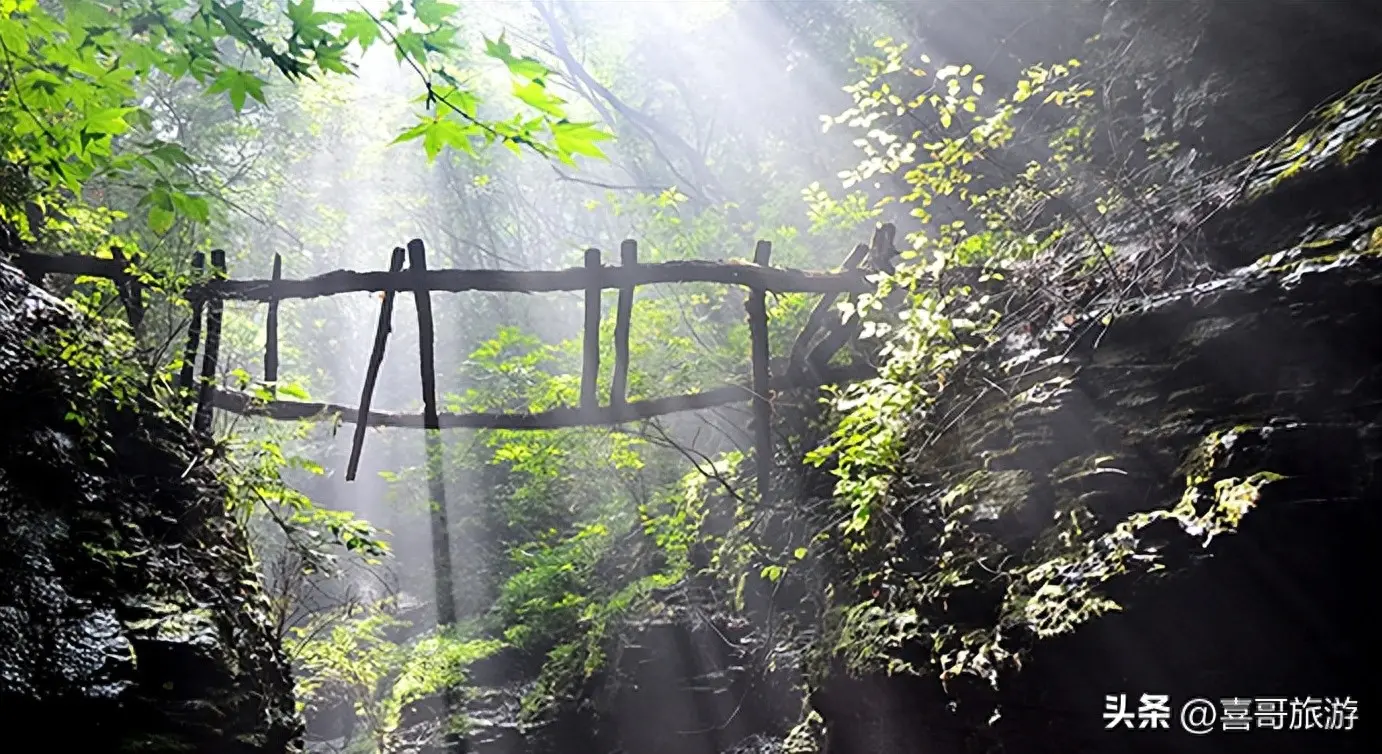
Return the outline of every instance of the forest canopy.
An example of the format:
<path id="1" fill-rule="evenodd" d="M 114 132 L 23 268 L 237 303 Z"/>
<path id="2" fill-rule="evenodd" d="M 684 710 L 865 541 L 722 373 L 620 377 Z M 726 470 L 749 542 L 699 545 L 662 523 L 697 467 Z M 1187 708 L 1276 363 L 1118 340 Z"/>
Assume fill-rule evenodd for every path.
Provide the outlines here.
<path id="1" fill-rule="evenodd" d="M 571 163 L 575 155 L 602 156 L 595 143 L 610 136 L 592 123 L 570 121 L 561 98 L 545 90 L 550 71 L 533 57 L 517 56 L 503 37 L 482 40 L 484 57 L 503 66 L 512 77 L 516 112 L 499 117 L 460 81 L 475 75 L 473 63 L 461 63 L 455 5 L 437 2 L 394 3 L 376 13 L 363 9 L 328 12 L 315 9 L 312 0 L 261 13 L 241 2 L 64 2 L 58 5 L 16 0 L 0 6 L 0 44 L 6 79 L 3 118 L 7 133 L 4 144 L 10 192 L 32 191 L 40 209 L 57 198 L 43 194 L 59 188 L 78 198 L 90 180 L 135 183 L 145 190 L 135 204 L 148 208 L 147 221 L 155 232 L 166 232 L 176 218 L 205 223 L 210 211 L 208 199 L 194 181 L 193 162 L 179 143 L 179 125 L 148 96 L 151 85 L 223 95 L 236 115 L 252 100 L 267 106 L 266 89 L 276 77 L 289 83 L 354 73 L 358 58 L 377 46 L 390 48 L 398 63 L 414 73 L 420 108 L 417 124 L 399 134 L 398 141 L 421 139 L 430 159 L 446 147 L 473 154 L 479 146 L 497 143 Z M 33 234 L 25 214 L 12 213 L 6 218 L 20 234 Z"/>

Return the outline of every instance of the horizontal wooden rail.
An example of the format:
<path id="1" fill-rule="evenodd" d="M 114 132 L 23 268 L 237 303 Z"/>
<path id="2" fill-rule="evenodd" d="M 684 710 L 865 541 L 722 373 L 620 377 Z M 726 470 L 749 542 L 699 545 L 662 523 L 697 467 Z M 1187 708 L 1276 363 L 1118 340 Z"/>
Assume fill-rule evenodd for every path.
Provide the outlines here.
<path id="1" fill-rule="evenodd" d="M 531 430 L 610 425 L 688 411 L 718 407 L 753 400 L 753 391 L 746 386 L 728 385 L 698 393 L 630 402 L 619 406 L 608 406 L 586 412 L 576 407 L 565 407 L 537 413 L 443 413 L 438 416 L 439 428 L 452 428 Z M 337 404 L 275 400 L 261 401 L 246 393 L 221 389 L 216 392 L 213 401 L 217 408 L 245 416 L 257 416 L 280 420 L 340 421 L 353 424 L 359 421 L 359 409 Z M 817 387 L 862 379 L 875 373 L 875 368 L 863 364 L 834 369 L 822 375 L 800 375 L 794 378 L 776 378 L 771 381 L 774 390 Z M 374 427 L 425 428 L 424 414 L 369 411 L 367 415 L 368 425 Z"/>
<path id="2" fill-rule="evenodd" d="M 583 267 L 540 271 L 436 269 L 427 271 L 421 278 L 427 291 L 454 292 L 472 291 L 533 293 L 538 292 L 583 291 L 595 286 L 606 290 L 661 283 L 715 283 L 760 288 L 777 292 L 836 293 L 866 293 L 876 288 L 861 271 L 827 272 L 768 267 L 738 262 L 721 262 L 691 260 L 590 269 Z M 265 302 L 320 297 L 352 292 L 413 291 L 419 287 L 418 277 L 410 272 L 337 270 L 305 279 L 277 279 L 213 280 L 191 285 L 188 296 Z M 124 264 L 116 260 L 79 255 L 47 255 L 19 251 L 12 262 L 27 274 L 64 274 L 114 278 L 124 277 Z"/>
<path id="3" fill-rule="evenodd" d="M 121 260 L 101 258 L 83 255 L 51 255 L 28 252 L 13 252 L 11 263 L 28 275 L 61 274 L 110 278 L 123 278 L 128 262 Z"/>
<path id="4" fill-rule="evenodd" d="M 429 270 L 420 277 L 409 273 L 335 271 L 301 280 L 237 280 L 211 281 L 192 288 L 207 295 L 239 300 L 258 301 L 311 298 L 353 292 L 374 292 L 386 290 L 413 291 L 421 287 L 433 292 L 454 292 L 475 291 L 532 293 L 536 292 L 583 291 L 593 287 L 612 289 L 660 283 L 714 283 L 758 287 L 779 292 L 868 292 L 877 288 L 860 272 L 833 273 L 764 267 L 745 263 L 690 261 L 678 261 L 625 267 L 575 268 L 552 271 L 470 270 L 448 269 Z"/>

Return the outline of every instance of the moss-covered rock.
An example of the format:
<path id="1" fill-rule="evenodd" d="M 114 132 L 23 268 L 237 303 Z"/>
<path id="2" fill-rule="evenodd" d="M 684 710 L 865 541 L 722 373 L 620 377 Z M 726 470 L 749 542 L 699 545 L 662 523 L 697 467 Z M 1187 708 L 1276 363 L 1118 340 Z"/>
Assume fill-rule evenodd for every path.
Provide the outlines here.
<path id="1" fill-rule="evenodd" d="M 1096 303 L 1028 339 L 1003 341 L 953 377 L 938 404 L 917 416 L 903 464 L 889 484 L 903 535 L 881 585 L 845 621 L 861 661 L 832 673 L 813 697 L 824 728 L 815 741 L 833 754 L 882 751 L 973 752 L 1362 751 L 1376 684 L 1360 658 L 1370 655 L 1373 552 L 1382 483 L 1382 199 L 1375 193 L 1382 86 L 1373 78 L 1317 113 L 1304 129 L 1202 186 L 1201 195 L 1227 199 L 1195 253 L 1228 269 L 1203 282 L 1137 300 Z M 1168 694 L 1173 714 L 1193 698 L 1246 700 L 1250 724 L 1256 720 L 1253 698 L 1311 700 L 1322 713 L 1311 730 L 1264 730 L 1192 736 L 1173 715 L 1168 730 L 1106 730 L 1105 697 L 1123 693 L 1135 713 L 1141 694 Z M 1332 703 L 1358 713 L 1330 715 Z"/>
<path id="2" fill-rule="evenodd" d="M 176 752 L 266 754 L 293 750 L 299 730 L 287 668 L 264 618 L 266 603 L 241 532 L 225 514 L 225 497 L 187 430 L 149 405 L 114 374 L 121 356 L 64 304 L 30 285 L 12 268 L 0 264 L 0 459 L 0 715 L 11 738 L 30 738 L 30 746 L 88 752 Z"/>

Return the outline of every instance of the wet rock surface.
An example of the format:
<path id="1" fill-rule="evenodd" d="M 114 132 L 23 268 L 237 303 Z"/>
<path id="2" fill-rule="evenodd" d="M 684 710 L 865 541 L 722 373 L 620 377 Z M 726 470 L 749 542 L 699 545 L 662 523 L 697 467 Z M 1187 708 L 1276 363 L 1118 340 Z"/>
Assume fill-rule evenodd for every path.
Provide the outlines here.
<path id="1" fill-rule="evenodd" d="M 264 599 L 242 535 L 224 513 L 224 491 L 187 450 L 196 445 L 183 427 L 134 402 L 121 406 L 112 395 L 93 389 L 88 373 L 71 365 L 83 355 L 100 360 L 106 348 L 63 303 L 30 286 L 13 268 L 0 264 L 0 457 L 0 718 L 14 737 L 38 737 L 54 748 L 93 752 L 189 752 L 266 754 L 290 751 L 299 730 L 287 669 L 263 618 Z"/>
<path id="2" fill-rule="evenodd" d="M 1228 179 L 1241 190 L 1202 242 L 1201 257 L 1231 268 L 1202 282 L 1127 303 L 1098 306 L 1016 347 L 1005 343 L 952 386 L 934 414 L 953 418 L 943 429 L 921 417 L 896 489 L 907 514 L 906 569 L 945 597 L 918 605 L 917 614 L 966 638 L 946 654 L 913 640 L 900 655 L 928 672 L 919 676 L 853 675 L 838 668 L 811 698 L 823 724 L 813 748 L 831 752 L 1348 752 L 1365 750 L 1377 697 L 1366 658 L 1372 655 L 1371 605 L 1382 480 L 1382 207 L 1376 194 L 1379 85 L 1373 78 L 1318 113 L 1313 124 L 1256 156 Z M 1155 729 L 1139 712 L 1143 695 L 1165 695 L 1169 718 Z M 1217 711 L 1196 735 L 1179 714 L 1199 699 Z M 968 540 L 938 540 L 934 527 L 949 521 L 972 533 Z M 1133 716 L 1127 726 L 1106 718 L 1110 698 Z M 987 567 L 958 564 L 946 550 L 964 549 Z"/>
<path id="3" fill-rule="evenodd" d="M 917 752 L 1247 752 L 1364 751 L 1368 723 L 1362 712 L 1377 702 L 1366 663 L 1371 640 L 1369 600 L 1382 480 L 1382 301 L 1382 258 L 1373 253 L 1298 264 L 1288 269 L 1256 268 L 1143 305 L 1117 319 L 1097 340 L 1009 385 L 1011 398 L 996 395 L 951 433 L 914 453 L 911 484 L 940 491 L 975 474 L 1021 473 L 1025 483 L 1010 490 L 986 528 L 1014 557 L 1059 564 L 1064 574 L 1025 572 L 1029 581 L 1066 590 L 1051 599 L 1054 610 L 1077 611 L 1079 590 L 1093 583 L 1122 609 L 1087 619 L 1062 634 L 1038 637 L 1039 620 L 1012 618 L 1033 605 L 1015 598 L 1001 575 L 956 598 L 946 619 L 962 629 L 1004 628 L 1012 645 L 1026 650 L 1022 664 L 998 675 L 998 690 L 959 678 L 944 689 L 938 679 L 834 676 L 817 697 L 817 708 L 827 723 L 826 750 Z M 1155 555 L 1166 570 L 1133 576 L 1112 569 L 1098 551 L 1130 516 L 1175 507 L 1187 501 L 1180 521 L 1160 521 L 1136 532 L 1136 551 Z M 1250 730 L 1188 734 L 1175 714 L 1196 699 L 1245 701 Z M 1106 729 L 1105 697 L 1126 694 L 1128 711 L 1136 714 L 1142 693 L 1168 695 L 1173 715 L 1166 730 Z M 1183 518 L 1202 520 L 1222 491 L 1265 471 L 1275 480 L 1258 488 L 1235 528 L 1216 534 Z M 1306 726 L 1304 705 L 1292 722 L 1291 700 L 1323 711 L 1311 730 L 1262 730 L 1259 699 L 1285 699 L 1283 728 Z M 1077 517 L 1090 548 L 1073 550 L 1051 545 L 1052 534 L 1072 534 L 1061 520 Z M 935 473 L 956 458 L 969 459 L 960 476 Z M 1357 717 L 1330 709 L 1348 698 Z M 918 541 L 918 560 L 933 552 Z"/>

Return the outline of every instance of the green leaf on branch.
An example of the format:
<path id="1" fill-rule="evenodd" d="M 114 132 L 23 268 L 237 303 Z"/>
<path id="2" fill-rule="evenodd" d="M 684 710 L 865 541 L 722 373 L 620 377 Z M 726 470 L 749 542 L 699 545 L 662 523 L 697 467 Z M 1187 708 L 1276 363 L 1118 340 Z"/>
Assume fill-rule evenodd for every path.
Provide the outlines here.
<path id="1" fill-rule="evenodd" d="M 265 82 L 257 76 L 247 71 L 233 68 L 227 68 L 221 72 L 207 90 L 208 95 L 225 91 L 236 112 L 241 112 L 244 106 L 247 95 L 251 97 L 262 104 L 266 102 L 262 89 Z"/>
<path id="2" fill-rule="evenodd" d="M 512 74 L 531 80 L 544 78 L 551 72 L 548 67 L 536 59 L 529 57 L 519 57 L 514 55 L 511 47 L 501 34 L 500 38 L 496 40 L 486 39 L 485 54 L 503 63 Z"/>
<path id="3" fill-rule="evenodd" d="M 304 388 L 297 384 L 289 382 L 290 383 L 279 383 L 276 387 L 278 393 L 286 396 L 305 401 L 310 400 L 310 395 Z"/>
<path id="4" fill-rule="evenodd" d="M 434 87 L 430 92 L 417 98 L 418 102 L 440 103 L 449 109 L 454 110 L 468 119 L 475 119 L 478 114 L 479 98 L 471 92 L 452 86 Z"/>
<path id="5" fill-rule="evenodd" d="M 166 233 L 172 226 L 175 219 L 175 213 L 160 206 L 151 206 L 148 212 L 147 221 L 151 230 L 158 234 Z"/>
<path id="6" fill-rule="evenodd" d="M 444 147 L 450 147 L 469 154 L 474 154 L 475 150 L 470 140 L 472 136 L 480 135 L 480 129 L 476 125 L 463 123 L 442 114 L 422 119 L 423 121 L 399 135 L 392 143 L 397 143 L 414 140 L 419 138 L 423 139 L 423 146 L 429 162 L 433 161 Z"/>
<path id="7" fill-rule="evenodd" d="M 513 59 L 512 47 L 506 42 L 504 34 L 502 32 L 500 36 L 496 41 L 485 37 L 485 54 L 502 61 Z"/>
<path id="8" fill-rule="evenodd" d="M 89 133 L 108 135 L 116 135 L 126 132 L 130 127 L 124 118 L 137 109 L 132 107 L 116 107 L 99 110 L 88 115 L 82 128 Z"/>
<path id="9" fill-rule="evenodd" d="M 294 3 L 289 0 L 286 12 L 296 31 L 320 29 L 321 25 L 333 19 L 331 14 L 316 11 L 314 7 L 314 0 L 304 0 L 300 3 Z"/>
<path id="10" fill-rule="evenodd" d="M 601 159 L 606 156 L 595 143 L 613 138 L 611 134 L 600 130 L 592 123 L 572 123 L 563 120 L 550 125 L 554 143 L 560 154 L 578 154 Z"/>
<path id="11" fill-rule="evenodd" d="M 413 5 L 414 14 L 418 21 L 428 26 L 439 26 L 459 10 L 458 6 L 440 2 L 436 0 L 414 0 Z"/>
<path id="12" fill-rule="evenodd" d="M 338 18 L 342 25 L 341 38 L 346 42 L 354 41 L 362 51 L 366 50 L 380 38 L 380 28 L 374 19 L 365 11 L 357 10 L 343 12 Z"/>
<path id="13" fill-rule="evenodd" d="M 170 197 L 173 205 L 178 213 L 194 222 L 203 223 L 210 219 L 210 209 L 208 201 L 204 197 L 180 192 L 171 192 Z"/>
<path id="14" fill-rule="evenodd" d="M 554 117 L 561 118 L 565 116 L 564 100 L 552 94 L 538 81 L 530 81 L 524 84 L 514 83 L 513 93 L 518 99 L 531 107 Z"/>
<path id="15" fill-rule="evenodd" d="M 398 60 L 411 59 L 420 64 L 425 63 L 427 55 L 426 40 L 421 33 L 409 30 L 398 34 L 394 37 L 395 55 Z"/>

